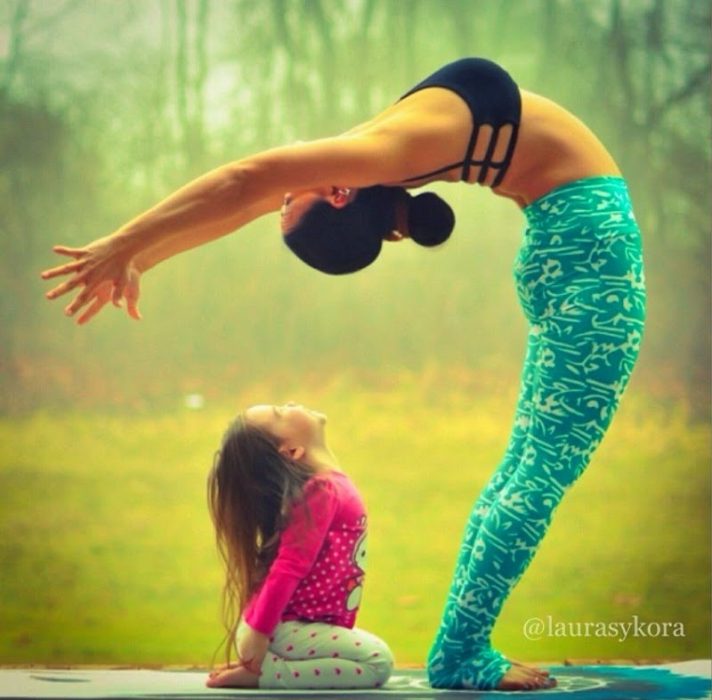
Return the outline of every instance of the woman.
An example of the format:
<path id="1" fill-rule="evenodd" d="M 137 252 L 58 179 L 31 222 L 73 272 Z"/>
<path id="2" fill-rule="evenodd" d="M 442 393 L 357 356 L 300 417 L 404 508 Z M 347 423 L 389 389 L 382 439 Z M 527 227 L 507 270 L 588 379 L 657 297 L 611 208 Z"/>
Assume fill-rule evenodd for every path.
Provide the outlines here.
<path id="1" fill-rule="evenodd" d="M 643 328 L 645 295 L 640 238 L 625 183 L 615 162 L 594 134 L 574 116 L 550 100 L 519 88 L 502 68 L 484 59 L 464 59 L 441 68 L 376 117 L 337 137 L 274 149 L 225 165 L 193 182 L 109 236 L 81 248 L 56 247 L 55 252 L 75 259 L 42 274 L 47 279 L 68 274 L 68 279 L 46 294 L 51 300 L 82 286 L 65 312 L 83 324 L 111 300 L 118 305 L 125 299 L 129 315 L 138 319 L 139 276 L 165 258 L 228 233 L 283 204 L 282 226 L 286 242 L 305 262 L 329 273 L 353 272 L 377 257 L 381 240 L 401 240 L 412 235 L 427 245 L 446 239 L 454 222 L 450 209 L 435 196 L 410 198 L 406 190 L 434 181 L 477 183 L 515 202 L 524 212 L 528 224 L 515 269 L 518 294 L 531 328 L 514 429 L 504 458 L 477 502 L 467 526 L 443 620 L 428 660 L 429 679 L 435 687 L 521 689 L 549 685 L 545 672 L 512 663 L 490 645 L 491 632 L 502 605 L 532 559 L 566 490 L 583 472 L 609 424 L 636 360 Z"/>

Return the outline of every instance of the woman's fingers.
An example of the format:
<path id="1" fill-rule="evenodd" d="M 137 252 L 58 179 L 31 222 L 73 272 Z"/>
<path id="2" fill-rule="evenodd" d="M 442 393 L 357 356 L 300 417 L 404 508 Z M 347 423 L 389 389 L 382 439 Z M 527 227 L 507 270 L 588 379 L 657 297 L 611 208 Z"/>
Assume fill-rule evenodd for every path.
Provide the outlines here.
<path id="1" fill-rule="evenodd" d="M 58 254 L 70 256 L 76 258 L 86 253 L 86 250 L 83 248 L 73 248 L 65 246 L 57 245 L 53 247 L 53 251 Z"/>
<path id="2" fill-rule="evenodd" d="M 77 322 L 83 324 L 89 321 L 111 301 L 118 307 L 122 306 L 122 300 L 126 299 L 127 312 L 132 319 L 139 320 L 141 316 L 138 306 L 140 273 L 130 260 L 112 259 L 111 251 L 107 251 L 96 242 L 86 248 L 73 248 L 66 246 L 54 246 L 53 250 L 58 254 L 68 256 L 75 259 L 44 271 L 40 274 L 43 279 L 52 279 L 66 275 L 66 278 L 45 294 L 46 298 L 52 300 L 62 296 L 77 288 L 79 292 L 71 302 L 66 305 L 64 314 L 71 317 L 80 312 Z"/>
<path id="3" fill-rule="evenodd" d="M 139 321 L 143 318 L 136 304 L 133 305 L 127 304 L 127 312 L 132 319 Z"/>
<path id="4" fill-rule="evenodd" d="M 120 291 L 120 287 L 110 282 L 106 282 L 94 288 L 86 288 L 77 296 L 73 302 L 66 307 L 65 312 L 68 316 L 72 316 L 84 306 L 92 302 L 77 320 L 78 324 L 83 325 L 89 321 L 111 301 L 118 307 L 122 306 L 122 298 L 126 299 L 126 305 L 129 316 L 136 320 L 141 320 L 141 315 L 138 306 L 139 293 L 138 282 L 138 274 L 135 280 L 131 279 L 124 287 L 123 298 Z"/>
<path id="5" fill-rule="evenodd" d="M 128 315 L 136 320 L 140 320 L 140 313 L 138 310 L 137 303 L 139 294 L 138 291 L 137 281 L 131 279 L 132 275 L 129 272 L 129 278 L 124 277 L 115 282 L 112 293 L 112 303 L 119 309 L 122 305 L 122 299 L 126 299 L 126 304 Z"/>
<path id="6" fill-rule="evenodd" d="M 46 270 L 41 273 L 41 277 L 44 279 L 49 279 L 74 272 L 80 271 L 87 261 L 83 260 L 76 260 L 76 261 L 59 266 Z"/>
<path id="7" fill-rule="evenodd" d="M 70 304 L 65 307 L 64 312 L 66 316 L 72 316 L 87 303 L 86 298 L 83 298 L 83 293 L 80 293 Z"/>
<path id="8" fill-rule="evenodd" d="M 72 316 L 89 302 L 91 298 L 97 296 L 95 293 L 96 285 L 86 285 L 84 288 L 64 310 L 65 315 Z"/>
<path id="9" fill-rule="evenodd" d="M 142 318 L 138 306 L 138 302 L 140 294 L 139 285 L 139 274 L 134 271 L 129 274 L 129 279 L 124 278 L 116 282 L 108 280 L 98 284 L 94 283 L 87 283 L 85 275 L 78 275 L 62 283 L 45 294 L 51 300 L 61 296 L 81 285 L 85 286 L 76 297 L 65 307 L 64 312 L 66 316 L 74 316 L 78 311 L 91 302 L 91 306 L 78 318 L 77 323 L 83 324 L 90 320 L 95 315 L 111 300 L 117 308 L 122 306 L 122 298 L 126 299 L 127 311 L 130 317 L 138 321 Z"/>
<path id="10" fill-rule="evenodd" d="M 96 297 L 91 305 L 77 320 L 77 324 L 82 325 L 86 323 L 98 313 L 106 304 L 108 300 Z"/>
<path id="11" fill-rule="evenodd" d="M 126 298 L 128 307 L 133 301 L 134 308 L 138 300 L 139 294 L 138 282 L 140 275 L 134 266 L 130 266 L 120 278 L 114 281 L 112 296 L 112 301 L 116 307 L 120 307 L 122 298 Z"/>
<path id="12" fill-rule="evenodd" d="M 84 275 L 78 275 L 68 280 L 67 280 L 45 294 L 47 299 L 54 299 L 65 294 L 81 284 L 84 284 Z"/>
<path id="13" fill-rule="evenodd" d="M 140 278 L 140 274 L 135 267 L 131 267 L 128 272 L 128 276 L 126 284 L 123 290 L 123 296 L 126 300 L 127 311 L 129 316 L 137 320 L 141 320 L 141 315 L 138 308 L 138 302 L 140 295 L 140 288 L 139 284 Z"/>
<path id="14" fill-rule="evenodd" d="M 123 277 L 114 283 L 112 294 L 111 296 L 112 302 L 117 308 L 121 308 L 121 302 L 124 295 L 124 291 L 127 283 L 126 279 Z"/>
<path id="15" fill-rule="evenodd" d="M 108 303 L 112 296 L 113 284 L 110 280 L 105 282 L 95 285 L 90 289 L 85 289 L 82 293 L 84 300 L 83 304 L 91 304 L 76 321 L 81 325 L 86 323 L 102 309 Z M 65 312 L 74 313 L 69 307 Z"/>

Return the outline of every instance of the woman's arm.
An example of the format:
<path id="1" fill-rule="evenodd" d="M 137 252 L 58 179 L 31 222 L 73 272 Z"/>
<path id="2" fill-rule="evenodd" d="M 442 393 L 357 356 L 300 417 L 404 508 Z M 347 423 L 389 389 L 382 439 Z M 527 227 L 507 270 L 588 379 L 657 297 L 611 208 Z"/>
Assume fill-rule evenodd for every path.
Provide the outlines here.
<path id="1" fill-rule="evenodd" d="M 229 221 L 203 225 L 194 229 L 187 229 L 184 233 L 164 238 L 151 246 L 145 248 L 136 258 L 136 264 L 141 273 L 151 269 L 164 260 L 218 238 L 241 228 L 250 222 L 262 216 L 278 209 L 278 201 L 276 197 L 271 200 L 263 200 L 234 214 Z"/>
<path id="2" fill-rule="evenodd" d="M 77 323 L 81 325 L 86 323 L 104 308 L 113 299 L 115 306 L 121 306 L 121 295 L 126 303 L 127 314 L 138 321 L 141 317 L 138 307 L 140 291 L 140 278 L 142 274 L 164 260 L 214 239 L 224 235 L 224 227 L 219 224 L 213 227 L 206 226 L 197 231 L 188 231 L 183 235 L 170 237 L 156 243 L 137 254 L 132 265 L 127 268 L 125 287 L 119 296 L 112 280 L 106 280 L 95 287 L 91 302 L 77 319 Z M 274 210 L 275 206 L 271 202 L 263 201 L 235 216 L 233 229 L 239 228 L 255 218 Z M 54 251 L 74 257 L 87 249 L 71 249 L 58 246 Z M 59 274 L 71 267 L 71 263 L 44 274 L 45 278 Z M 75 300 L 64 310 L 68 315 L 72 315 L 74 306 L 79 300 Z M 58 296 L 57 290 L 48 293 L 48 299 Z"/>
<path id="3" fill-rule="evenodd" d="M 279 209 L 286 192 L 332 185 L 337 183 L 355 187 L 377 184 L 382 177 L 391 177 L 400 170 L 394 167 L 394 159 L 383 163 L 383 148 L 378 147 L 379 140 L 372 136 L 353 139 L 342 137 L 274 149 L 225 167 L 221 176 L 216 170 L 218 188 L 226 189 L 225 203 L 213 198 L 206 211 L 202 211 L 195 200 L 191 223 L 190 218 L 171 217 L 170 208 L 191 207 L 191 201 L 200 198 L 199 192 L 180 191 L 164 202 L 166 209 L 164 216 L 173 219 L 169 234 L 157 237 L 157 243 L 147 243 L 137 263 L 141 273 L 161 261 L 176 254 L 203 244 L 240 228 L 255 219 Z M 237 210 L 234 203 L 239 200 L 245 202 Z M 230 180 L 237 183 L 230 195 Z M 196 187 L 202 183 L 200 179 L 193 183 Z M 143 223 L 148 223 L 149 211 Z"/>
<path id="4" fill-rule="evenodd" d="M 354 137 L 339 137 L 274 149 L 218 168 L 190 183 L 110 235 L 81 248 L 55 247 L 57 254 L 73 257 L 73 261 L 42 272 L 44 280 L 62 276 L 69 277 L 47 293 L 47 298 L 54 299 L 80 286 L 82 290 L 66 308 L 65 313 L 70 316 L 91 303 L 91 314 L 84 313 L 79 320 L 83 323 L 96 313 L 111 299 L 118 305 L 125 297 L 132 317 L 139 318 L 127 291 L 137 300 L 139 275 L 162 260 L 230 233 L 262 215 L 279 208 L 285 192 L 330 185 L 334 183 L 356 186 L 365 186 L 392 178 L 399 159 L 383 157 L 394 147 L 373 136 Z"/>
<path id="5" fill-rule="evenodd" d="M 470 114 L 457 97 L 443 90 L 434 89 L 419 92 L 392 106 L 373 120 L 341 136 L 272 149 L 220 167 L 193 181 L 110 235 L 81 248 L 55 247 L 55 252 L 74 259 L 70 262 L 42 272 L 44 280 L 64 276 L 69 277 L 46 294 L 49 299 L 55 299 L 78 287 L 83 288 L 64 311 L 70 316 L 89 305 L 78 321 L 84 322 L 95 314 L 111 299 L 117 306 L 125 298 L 130 316 L 140 318 L 136 304 L 141 273 L 173 255 L 226 235 L 265 213 L 278 209 L 286 192 L 333 186 L 364 187 L 379 184 L 399 184 L 415 173 L 433 170 L 460 154 L 470 129 Z"/>
<path id="6" fill-rule="evenodd" d="M 81 285 L 85 288 L 65 310 L 71 315 L 90 301 L 99 287 L 105 291 L 107 283 L 112 283 L 113 301 L 118 304 L 130 279 L 151 268 L 161 261 L 179 253 L 220 237 L 246 224 L 261 215 L 278 208 L 280 201 L 276 195 L 251 201 L 241 193 L 245 172 L 238 163 L 223 166 L 193 181 L 138 217 L 124 225 L 111 235 L 97 240 L 82 248 L 54 247 L 56 253 L 73 257 L 74 261 L 43 272 L 42 277 L 48 279 L 66 275 L 70 277 L 46 294 L 49 299 L 54 299 Z"/>

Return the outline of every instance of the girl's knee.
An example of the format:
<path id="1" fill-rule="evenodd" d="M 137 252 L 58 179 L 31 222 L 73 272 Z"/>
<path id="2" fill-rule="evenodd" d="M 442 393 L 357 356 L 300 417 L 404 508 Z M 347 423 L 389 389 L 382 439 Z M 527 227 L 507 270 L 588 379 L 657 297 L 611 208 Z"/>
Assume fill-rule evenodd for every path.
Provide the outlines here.
<path id="1" fill-rule="evenodd" d="M 365 662 L 373 675 L 374 683 L 377 687 L 384 685 L 390 677 L 394 668 L 394 657 L 392 652 L 386 643 L 382 640 L 378 640 L 378 642 L 369 654 Z"/>

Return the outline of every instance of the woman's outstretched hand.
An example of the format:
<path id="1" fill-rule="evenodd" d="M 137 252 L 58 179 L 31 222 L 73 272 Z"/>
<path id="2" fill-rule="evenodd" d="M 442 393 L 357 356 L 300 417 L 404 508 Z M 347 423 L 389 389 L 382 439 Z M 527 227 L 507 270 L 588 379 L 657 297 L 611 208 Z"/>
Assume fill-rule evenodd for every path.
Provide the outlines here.
<path id="1" fill-rule="evenodd" d="M 65 275 L 69 277 L 47 293 L 46 298 L 53 300 L 79 287 L 83 289 L 65 308 L 65 315 L 72 316 L 83 310 L 76 320 L 80 324 L 84 324 L 93 317 L 110 301 L 119 308 L 125 298 L 127 314 L 138 321 L 141 317 L 138 307 L 141 272 L 135 262 L 132 252 L 128 251 L 112 236 L 94 242 L 82 248 L 72 248 L 64 246 L 56 246 L 52 249 L 58 254 L 73 258 L 72 261 L 44 271 L 40 274 L 43 279 L 51 279 Z"/>

